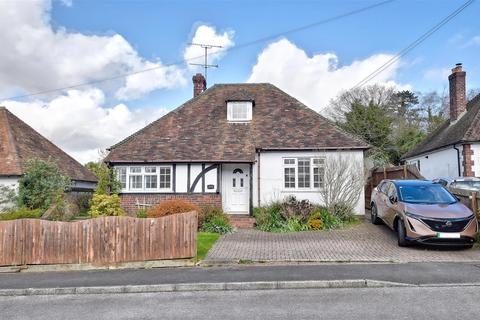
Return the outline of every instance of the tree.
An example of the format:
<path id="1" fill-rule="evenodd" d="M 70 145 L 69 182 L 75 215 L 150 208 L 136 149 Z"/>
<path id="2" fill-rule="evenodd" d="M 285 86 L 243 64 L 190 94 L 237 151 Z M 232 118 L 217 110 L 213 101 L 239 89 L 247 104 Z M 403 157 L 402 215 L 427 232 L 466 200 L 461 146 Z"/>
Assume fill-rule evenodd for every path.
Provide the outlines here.
<path id="1" fill-rule="evenodd" d="M 91 171 L 98 179 L 97 186 L 95 190 L 95 194 L 103 195 L 107 195 L 111 193 L 114 194 L 118 194 L 121 189 L 121 184 L 117 179 L 114 170 L 101 161 L 97 162 L 89 162 L 84 166 Z"/>
<path id="2" fill-rule="evenodd" d="M 328 210 L 339 218 L 344 220 L 350 214 L 354 214 L 354 209 L 359 199 L 365 183 L 365 177 L 363 165 L 351 156 L 341 154 L 328 157 L 325 162 L 324 179 L 324 185 L 320 192 L 321 197 Z"/>
<path id="3" fill-rule="evenodd" d="M 57 165 L 53 162 L 36 159 L 32 159 L 25 162 L 25 172 L 19 180 L 18 200 L 20 205 L 32 209 L 37 209 L 46 210 L 53 204 L 58 204 L 62 202 L 65 191 L 71 184 L 70 179 L 62 174 Z"/>

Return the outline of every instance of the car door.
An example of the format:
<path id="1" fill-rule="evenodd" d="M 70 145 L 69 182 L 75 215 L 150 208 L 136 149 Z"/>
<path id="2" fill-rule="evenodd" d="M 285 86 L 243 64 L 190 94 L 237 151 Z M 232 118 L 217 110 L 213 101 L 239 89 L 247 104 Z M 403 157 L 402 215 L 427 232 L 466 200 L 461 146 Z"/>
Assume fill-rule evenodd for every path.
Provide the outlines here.
<path id="1" fill-rule="evenodd" d="M 390 182 L 386 190 L 385 197 L 385 202 L 384 216 L 383 218 L 386 224 L 393 228 L 393 225 L 397 211 L 398 201 L 398 196 L 396 188 L 394 184 Z"/>
<path id="2" fill-rule="evenodd" d="M 381 184 L 380 184 L 378 188 L 376 205 L 377 207 L 377 216 L 383 220 L 385 215 L 386 207 L 386 190 L 390 182 L 386 181 Z"/>

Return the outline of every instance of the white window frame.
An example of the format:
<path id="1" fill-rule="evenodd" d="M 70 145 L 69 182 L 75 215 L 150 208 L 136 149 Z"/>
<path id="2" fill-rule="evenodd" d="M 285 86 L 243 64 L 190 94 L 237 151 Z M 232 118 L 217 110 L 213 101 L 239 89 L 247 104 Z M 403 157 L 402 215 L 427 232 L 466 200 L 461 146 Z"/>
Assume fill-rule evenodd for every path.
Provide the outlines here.
<path id="1" fill-rule="evenodd" d="M 297 185 L 297 159 L 295 158 L 284 158 L 282 159 L 283 167 L 282 171 L 283 181 L 283 189 L 288 190 L 295 190 Z M 294 175 L 293 187 L 287 187 L 286 184 L 287 182 L 285 178 L 285 169 L 293 169 L 294 171 Z M 288 161 L 290 163 L 285 163 Z M 289 184 L 291 183 L 289 180 Z"/>
<path id="2" fill-rule="evenodd" d="M 132 165 L 130 166 L 121 166 L 115 167 L 117 174 L 117 179 L 121 178 L 120 177 L 120 170 L 126 170 L 126 181 L 125 188 L 122 188 L 121 192 L 124 193 L 173 193 L 173 165 Z M 160 175 L 161 169 L 168 169 L 170 178 L 168 188 L 160 188 Z M 130 183 L 130 176 L 142 176 L 142 188 L 131 188 Z M 156 188 L 147 188 L 145 176 L 155 176 L 157 181 Z M 137 167 L 141 168 L 140 173 L 131 173 L 131 168 L 135 168 Z M 147 168 L 155 168 L 155 172 L 147 172 Z"/>
<path id="3" fill-rule="evenodd" d="M 323 168 L 323 172 L 325 175 L 325 157 L 313 156 L 301 156 L 297 157 L 282 157 L 282 189 L 286 192 L 299 191 L 297 192 L 306 191 L 315 191 L 322 190 L 324 186 L 325 182 L 324 177 L 321 184 L 319 187 L 315 187 L 314 172 L 314 168 Z M 309 179 L 310 185 L 309 187 L 304 187 L 300 188 L 298 185 L 299 170 L 298 169 L 298 159 L 309 159 L 310 163 L 310 175 Z M 286 187 L 285 174 L 285 168 L 294 168 L 295 172 L 295 177 L 294 188 Z M 285 164 L 286 160 L 293 160 L 293 163 Z M 314 161 L 318 159 L 318 162 Z"/>
<path id="4" fill-rule="evenodd" d="M 253 102 L 251 101 L 227 101 L 227 120 L 230 122 L 248 122 L 252 120 L 252 116 Z M 246 105 L 247 109 L 246 116 L 241 118 L 239 118 L 234 116 L 235 114 L 234 109 L 237 105 L 238 108 L 240 106 L 245 107 Z"/>

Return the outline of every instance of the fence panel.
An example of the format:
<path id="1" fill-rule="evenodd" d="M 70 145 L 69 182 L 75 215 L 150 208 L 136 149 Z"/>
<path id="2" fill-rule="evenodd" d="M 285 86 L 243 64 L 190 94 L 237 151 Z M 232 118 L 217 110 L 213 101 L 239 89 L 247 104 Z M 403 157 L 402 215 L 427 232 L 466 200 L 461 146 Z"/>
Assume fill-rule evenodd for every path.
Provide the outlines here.
<path id="1" fill-rule="evenodd" d="M 105 217 L 75 222 L 61 222 L 32 219 L 25 219 L 0 222 L 0 266 L 30 264 L 67 264 L 88 263 L 99 265 L 138 261 L 185 258 L 195 257 L 196 253 L 197 221 L 197 212 L 189 212 L 160 218 Z"/>

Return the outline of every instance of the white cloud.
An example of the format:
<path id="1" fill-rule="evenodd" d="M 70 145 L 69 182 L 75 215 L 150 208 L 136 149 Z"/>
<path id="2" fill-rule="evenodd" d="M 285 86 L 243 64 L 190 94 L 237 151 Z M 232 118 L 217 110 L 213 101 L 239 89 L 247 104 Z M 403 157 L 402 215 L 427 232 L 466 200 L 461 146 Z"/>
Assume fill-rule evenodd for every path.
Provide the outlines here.
<path id="1" fill-rule="evenodd" d="M 42 100 L 38 99 L 30 102 L 6 101 L 0 102 L 0 105 L 6 106 L 10 111 L 78 160 L 83 163 L 98 159 L 98 151 L 114 144 L 166 113 L 164 108 L 144 108 L 140 110 L 132 110 L 124 104 L 119 104 L 112 106 L 106 106 L 105 95 L 101 90 L 94 88 L 82 90 L 70 90 L 66 93 L 49 100 Z"/>
<path id="2" fill-rule="evenodd" d="M 463 47 L 466 48 L 464 47 L 476 46 L 480 46 L 480 34 L 479 36 L 475 36 L 473 37 L 468 41 L 467 41 Z"/>
<path id="3" fill-rule="evenodd" d="M 270 82 L 297 98 L 313 109 L 319 111 L 328 106 L 330 100 L 342 91 L 352 87 L 362 80 L 377 68 L 393 57 L 388 54 L 376 54 L 361 60 L 354 61 L 349 65 L 339 66 L 339 59 L 335 53 L 316 54 L 310 57 L 301 49 L 287 39 L 282 39 L 269 45 L 260 53 L 247 82 Z M 393 81 L 399 65 L 398 61 L 368 84 L 378 83 L 388 85 L 398 85 Z"/>
<path id="4" fill-rule="evenodd" d="M 451 72 L 449 68 L 448 67 L 446 68 L 434 68 L 428 69 L 424 72 L 423 76 L 425 80 L 427 80 L 431 82 L 437 82 L 444 83 L 448 77 Z"/>
<path id="5" fill-rule="evenodd" d="M 139 56 L 137 52 L 127 40 L 119 34 L 105 35 L 88 35 L 76 32 L 71 32 L 61 27 L 55 30 L 50 23 L 51 15 L 51 0 L 37 0 L 35 1 L 0 1 L 0 42 L 2 46 L 0 53 L 0 95 L 10 95 L 14 92 L 36 92 L 110 77 L 139 70 L 155 67 L 160 68 L 153 72 L 136 75 L 126 80 L 119 80 L 117 86 L 125 86 L 118 91 L 117 96 L 124 99 L 134 98 L 155 89 L 168 88 L 184 84 L 184 80 L 181 71 L 176 67 L 163 68 L 160 61 L 149 61 Z M 143 81 L 144 85 L 138 84 Z"/>
<path id="6" fill-rule="evenodd" d="M 215 27 L 204 25 L 200 25 L 196 30 L 192 38 L 191 43 L 198 44 L 203 44 L 221 46 L 221 48 L 213 48 L 209 49 L 208 54 L 209 64 L 213 64 L 224 56 L 226 50 L 234 45 L 233 39 L 234 33 L 233 31 L 226 31 L 222 33 L 217 33 Z M 197 63 L 199 64 L 204 63 L 204 48 L 196 45 L 188 45 L 184 51 L 184 59 L 189 63 Z M 196 69 L 196 66 L 189 65 L 190 69 Z"/>

